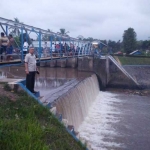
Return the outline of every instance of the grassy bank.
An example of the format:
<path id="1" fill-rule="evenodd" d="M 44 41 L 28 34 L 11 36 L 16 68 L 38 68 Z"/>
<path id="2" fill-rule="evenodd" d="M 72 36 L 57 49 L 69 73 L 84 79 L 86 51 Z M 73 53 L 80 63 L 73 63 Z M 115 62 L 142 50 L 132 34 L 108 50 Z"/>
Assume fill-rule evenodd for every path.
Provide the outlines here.
<path id="1" fill-rule="evenodd" d="M 130 57 L 120 56 L 116 56 L 114 57 L 118 57 L 118 58 L 122 65 L 150 65 L 150 58 L 146 58 L 134 57 Z"/>
<path id="2" fill-rule="evenodd" d="M 18 98 L 16 99 L 18 100 L 11 99 L 11 97 L 10 97 L 5 94 L 3 95 L 2 89 L 1 87 L 0 100 L 0 150 L 84 150 L 85 148 L 86 147 L 82 147 L 81 143 L 75 141 L 70 134 L 67 133 L 64 126 L 50 113 L 48 109 L 43 107 L 36 102 L 33 98 L 29 97 L 26 93 L 22 92 L 13 95 Z"/>

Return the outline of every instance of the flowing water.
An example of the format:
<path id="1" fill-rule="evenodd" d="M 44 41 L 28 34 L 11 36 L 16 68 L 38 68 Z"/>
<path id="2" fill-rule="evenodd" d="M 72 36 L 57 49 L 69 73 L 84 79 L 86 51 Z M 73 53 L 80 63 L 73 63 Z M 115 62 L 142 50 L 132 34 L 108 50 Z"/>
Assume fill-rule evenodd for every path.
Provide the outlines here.
<path id="1" fill-rule="evenodd" d="M 97 96 L 99 92 L 99 87 L 96 75 L 92 75 L 91 77 L 86 78 L 86 79 L 81 81 L 80 83 L 70 90 L 65 94 L 58 99 L 56 103 L 57 112 L 61 114 L 62 114 L 63 119 L 65 119 L 68 121 L 69 125 L 73 125 L 76 131 L 84 119 L 87 115 L 90 107 L 93 103 Z"/>

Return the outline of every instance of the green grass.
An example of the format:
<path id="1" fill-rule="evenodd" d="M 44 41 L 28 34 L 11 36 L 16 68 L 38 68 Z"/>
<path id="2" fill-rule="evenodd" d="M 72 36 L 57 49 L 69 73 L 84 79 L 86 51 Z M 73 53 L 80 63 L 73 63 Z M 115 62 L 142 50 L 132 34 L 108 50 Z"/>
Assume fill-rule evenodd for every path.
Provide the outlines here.
<path id="1" fill-rule="evenodd" d="M 146 58 L 134 57 L 127 57 L 123 56 L 125 57 L 119 56 L 117 56 L 120 61 L 122 65 L 150 65 L 150 58 Z"/>
<path id="2" fill-rule="evenodd" d="M 15 102 L 12 101 L 7 97 L 3 95 L 0 95 L 0 150 L 83 150 L 86 148 L 82 146 L 80 142 L 76 142 L 68 132 L 66 132 L 65 127 L 50 113 L 48 109 L 43 107 L 37 103 L 34 99 L 26 95 L 27 94 L 23 92 L 19 94 L 19 99 Z"/>

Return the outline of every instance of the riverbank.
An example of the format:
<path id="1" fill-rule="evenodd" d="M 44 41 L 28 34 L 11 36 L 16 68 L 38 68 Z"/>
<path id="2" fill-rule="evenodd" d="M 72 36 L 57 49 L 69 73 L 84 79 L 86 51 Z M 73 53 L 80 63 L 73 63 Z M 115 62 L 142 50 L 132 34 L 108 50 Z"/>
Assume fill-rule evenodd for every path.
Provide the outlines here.
<path id="1" fill-rule="evenodd" d="M 0 103 L 1 107 L 0 112 L 0 149 L 3 150 L 21 150 L 19 149 L 25 150 L 29 149 L 36 150 L 51 150 L 49 149 L 56 150 L 83 150 L 86 148 L 81 145 L 81 143 L 75 141 L 72 137 L 66 130 L 64 126 L 50 113 L 49 109 L 46 108 L 40 105 L 32 98 L 28 96 L 25 92 L 21 91 L 17 93 L 16 93 L 9 88 L 9 86 L 2 84 L 0 84 Z"/>
<path id="2" fill-rule="evenodd" d="M 126 56 L 115 56 L 115 58 L 117 61 L 118 59 L 122 66 L 123 65 L 150 65 L 150 58 L 149 57 L 145 57 L 131 56 L 130 57 Z"/>
<path id="3" fill-rule="evenodd" d="M 133 95 L 146 96 L 150 96 L 150 89 L 138 90 L 127 89 L 113 88 L 108 88 L 105 90 L 113 93 L 120 93 L 124 94 Z"/>

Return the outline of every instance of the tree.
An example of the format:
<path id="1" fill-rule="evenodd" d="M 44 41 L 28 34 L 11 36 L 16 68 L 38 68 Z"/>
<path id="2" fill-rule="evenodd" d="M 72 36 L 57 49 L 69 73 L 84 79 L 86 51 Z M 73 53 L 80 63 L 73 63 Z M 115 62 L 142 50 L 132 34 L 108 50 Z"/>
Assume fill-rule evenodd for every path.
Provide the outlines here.
<path id="1" fill-rule="evenodd" d="M 146 40 L 144 41 L 143 41 L 141 46 L 143 50 L 149 49 L 150 45 L 150 41 Z"/>
<path id="2" fill-rule="evenodd" d="M 18 18 L 16 18 L 18 17 L 14 18 L 14 23 L 15 21 L 14 26 L 16 27 L 11 27 L 9 28 L 13 30 L 9 33 L 12 34 L 14 36 L 19 36 L 20 34 L 19 28 L 17 28 L 17 24 L 20 23 L 23 23 L 21 22 L 20 22 Z"/>
<path id="3" fill-rule="evenodd" d="M 66 34 L 70 32 L 69 31 L 65 32 L 67 31 L 63 28 L 61 28 L 59 33 L 58 31 L 57 33 L 65 36 L 70 36 Z"/>
<path id="4" fill-rule="evenodd" d="M 45 41 L 49 41 L 50 39 L 50 35 L 45 34 L 42 36 L 42 40 Z M 48 29 L 47 30 L 48 32 L 52 32 L 52 30 Z M 37 39 L 38 39 L 38 38 L 37 37 Z"/>
<path id="5" fill-rule="evenodd" d="M 133 28 L 128 28 L 128 29 L 124 31 L 123 38 L 123 46 L 124 52 L 126 52 L 128 54 L 132 52 L 134 49 L 135 51 L 136 45 L 136 33 Z"/>
<path id="6" fill-rule="evenodd" d="M 62 28 L 61 27 L 60 32 L 63 36 L 65 34 L 65 30 L 66 29 Z"/>
<path id="7" fill-rule="evenodd" d="M 29 45 L 32 43 L 32 42 L 28 33 L 23 33 L 23 41 L 25 41 L 26 40 Z M 20 43 L 21 44 L 22 36 L 22 35 L 21 33 L 19 37 Z M 20 46 L 21 46 L 21 45 L 20 45 Z"/>
<path id="8" fill-rule="evenodd" d="M 118 51 L 117 48 L 117 43 L 114 41 L 109 40 L 108 43 L 108 49 L 112 51 L 113 52 L 117 52 Z"/>
<path id="9" fill-rule="evenodd" d="M 77 37 L 79 40 L 83 40 L 85 38 L 81 35 L 80 35 Z"/>

